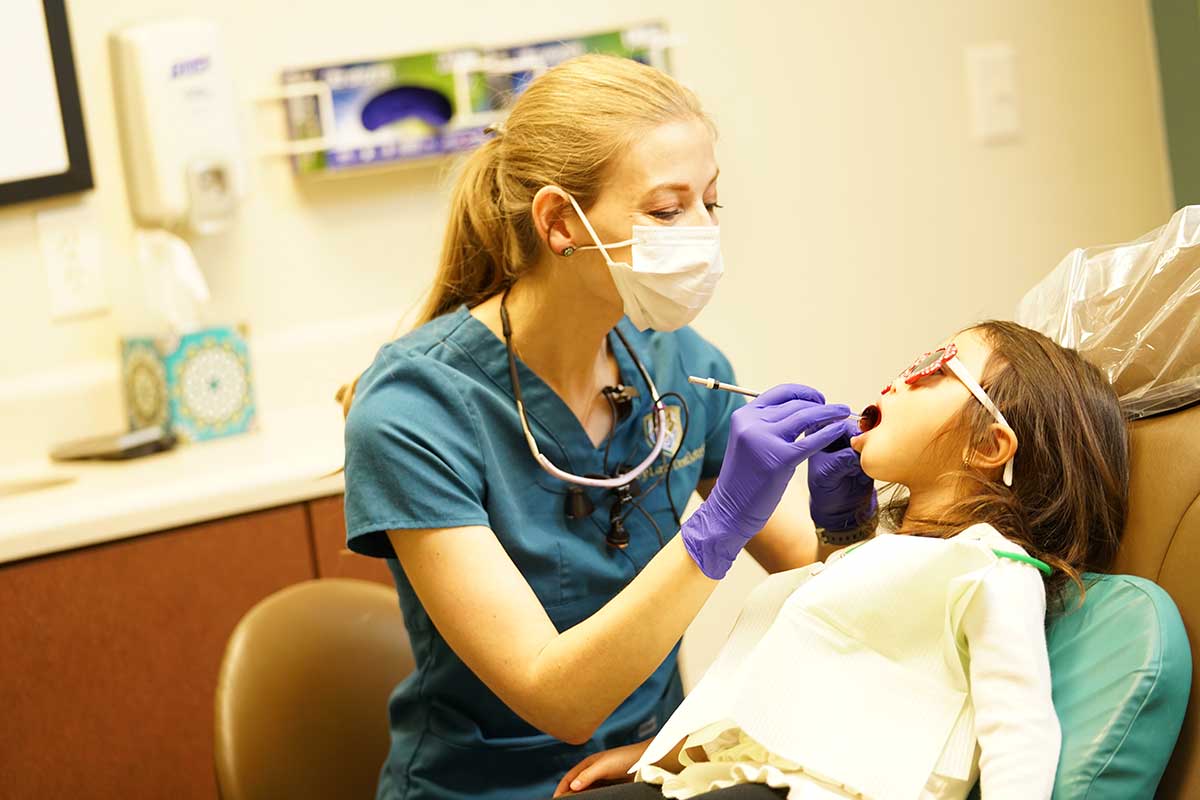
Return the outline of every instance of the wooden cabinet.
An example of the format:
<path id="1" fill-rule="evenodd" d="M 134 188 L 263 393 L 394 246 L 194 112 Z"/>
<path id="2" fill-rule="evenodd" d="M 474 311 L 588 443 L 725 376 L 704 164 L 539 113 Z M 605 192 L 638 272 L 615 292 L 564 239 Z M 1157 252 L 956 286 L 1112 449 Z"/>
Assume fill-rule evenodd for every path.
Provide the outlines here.
<path id="1" fill-rule="evenodd" d="M 390 587 L 394 585 L 390 571 L 383 560 L 359 555 L 346 548 L 343 495 L 337 495 L 308 502 L 318 573 L 321 577 L 346 577 L 377 581 Z"/>
<path id="2" fill-rule="evenodd" d="M 18 798 L 214 798 L 216 794 L 212 755 L 214 689 L 227 638 L 242 615 L 258 601 L 281 588 L 316 576 L 306 504 L 288 506 L 0 566 L 0 796 Z"/>
<path id="3" fill-rule="evenodd" d="M 216 798 L 212 751 L 214 695 L 219 668 L 229 635 L 243 615 L 260 600 L 288 585 L 319 577 L 352 577 L 393 585 L 385 563 L 346 550 L 343 499 L 341 495 L 0 565 L 0 798 L 83 797 L 201 799 Z"/>

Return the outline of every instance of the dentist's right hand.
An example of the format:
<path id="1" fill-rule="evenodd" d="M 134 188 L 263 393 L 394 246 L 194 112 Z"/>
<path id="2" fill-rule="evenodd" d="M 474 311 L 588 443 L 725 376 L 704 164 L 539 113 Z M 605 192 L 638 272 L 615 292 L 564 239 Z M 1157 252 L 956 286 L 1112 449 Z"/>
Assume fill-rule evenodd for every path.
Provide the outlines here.
<path id="1" fill-rule="evenodd" d="M 765 392 L 732 414 L 728 444 L 718 479 L 708 497 L 682 525 L 681 534 L 685 549 L 707 577 L 717 579 L 724 577 L 737 555 L 749 540 L 762 529 L 778 504 L 798 465 L 836 440 L 842 433 L 842 426 L 829 424 L 847 417 L 851 412 L 847 405 L 827 405 L 821 392 L 800 384 L 783 384 Z M 806 430 L 812 431 L 798 442 L 797 437 Z"/>

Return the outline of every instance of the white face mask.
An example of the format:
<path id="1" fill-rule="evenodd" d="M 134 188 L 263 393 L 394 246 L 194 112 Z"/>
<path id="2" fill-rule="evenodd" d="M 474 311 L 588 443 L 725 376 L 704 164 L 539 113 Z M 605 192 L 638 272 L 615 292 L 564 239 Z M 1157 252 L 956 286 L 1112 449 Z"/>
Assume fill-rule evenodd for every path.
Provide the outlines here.
<path id="1" fill-rule="evenodd" d="M 577 247 L 577 250 L 598 249 L 604 257 L 623 303 L 625 312 L 639 330 L 674 331 L 690 323 L 710 300 L 723 273 L 720 245 L 720 230 L 718 226 L 633 226 L 631 240 L 603 245 L 575 198 L 567 195 L 595 244 Z M 612 260 L 607 249 L 632 245 L 632 265 Z"/>

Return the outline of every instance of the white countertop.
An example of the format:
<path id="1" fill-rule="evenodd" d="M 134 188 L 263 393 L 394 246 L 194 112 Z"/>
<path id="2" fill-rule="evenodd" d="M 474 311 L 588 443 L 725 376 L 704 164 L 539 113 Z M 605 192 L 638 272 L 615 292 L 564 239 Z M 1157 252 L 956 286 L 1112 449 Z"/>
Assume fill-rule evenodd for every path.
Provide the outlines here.
<path id="1" fill-rule="evenodd" d="M 3 465 L 0 481 L 72 476 L 71 482 L 0 498 L 0 563 L 75 548 L 343 492 L 342 474 L 329 475 L 343 464 L 343 418 L 339 404 L 329 403 L 275 411 L 259 417 L 257 430 L 246 434 L 180 446 L 166 452 L 124 461 L 53 462 L 45 460 Z"/>

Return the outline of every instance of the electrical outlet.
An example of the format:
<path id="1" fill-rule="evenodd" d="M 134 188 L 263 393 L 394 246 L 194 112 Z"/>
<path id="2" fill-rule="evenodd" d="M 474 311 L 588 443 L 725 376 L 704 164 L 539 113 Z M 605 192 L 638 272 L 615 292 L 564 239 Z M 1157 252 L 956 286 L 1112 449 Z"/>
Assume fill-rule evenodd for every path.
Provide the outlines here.
<path id="1" fill-rule="evenodd" d="M 102 251 L 99 232 L 93 213 L 85 202 L 72 205 L 42 210 L 37 213 L 37 226 L 42 257 L 46 270 L 50 292 L 51 320 L 56 321 L 105 312 L 109 306 L 102 268 Z"/>

